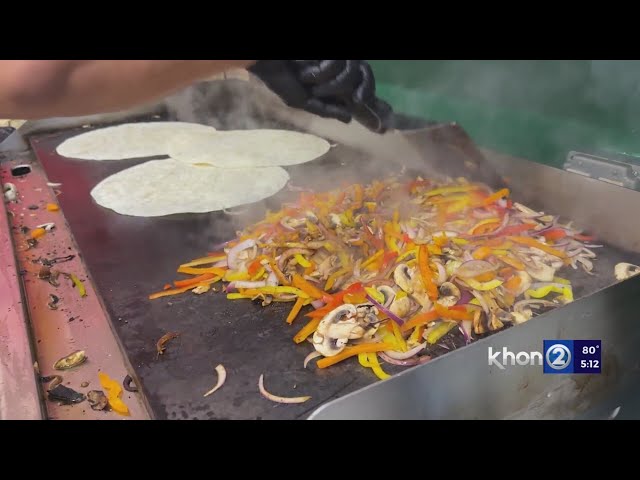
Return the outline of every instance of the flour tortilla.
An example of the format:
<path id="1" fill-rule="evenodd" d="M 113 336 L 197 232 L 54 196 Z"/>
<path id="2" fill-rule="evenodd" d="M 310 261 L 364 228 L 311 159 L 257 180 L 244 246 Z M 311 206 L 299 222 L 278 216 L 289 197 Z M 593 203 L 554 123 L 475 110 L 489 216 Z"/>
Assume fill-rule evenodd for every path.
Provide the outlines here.
<path id="1" fill-rule="evenodd" d="M 313 160 L 325 154 L 331 148 L 329 142 L 314 135 L 286 130 L 264 129 L 249 130 L 218 131 L 214 134 L 196 132 L 177 135 L 170 139 L 168 152 L 169 156 L 177 161 L 193 164 L 209 164 L 222 168 L 234 168 L 280 166 L 287 166 L 305 163 Z"/>
<path id="2" fill-rule="evenodd" d="M 216 129 L 212 127 L 194 123 L 180 122 L 148 122 L 144 123 L 131 123 L 90 131 L 70 138 L 60 144 L 56 150 L 59 155 L 70 158 L 88 160 L 117 160 L 158 156 L 165 156 L 168 152 L 168 142 L 172 136 L 183 134 L 208 134 L 215 133 Z"/>
<path id="3" fill-rule="evenodd" d="M 222 169 L 211 166 L 198 166 L 188 165 L 169 159 L 164 160 L 153 160 L 121 171 L 103 180 L 92 190 L 91 195 L 98 204 L 123 215 L 142 217 L 153 217 L 184 213 L 201 213 L 217 211 L 256 202 L 274 195 L 284 187 L 290 178 L 288 173 L 280 167 L 270 167 L 255 169 Z"/>

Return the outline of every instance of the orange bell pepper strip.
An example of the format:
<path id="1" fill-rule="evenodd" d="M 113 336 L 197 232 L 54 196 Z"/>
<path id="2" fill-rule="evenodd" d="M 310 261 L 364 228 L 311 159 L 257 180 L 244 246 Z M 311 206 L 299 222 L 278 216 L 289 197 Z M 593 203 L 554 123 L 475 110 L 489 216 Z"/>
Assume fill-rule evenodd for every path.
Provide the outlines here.
<path id="1" fill-rule="evenodd" d="M 563 252 L 554 248 L 544 244 L 534 239 L 529 237 L 515 236 L 510 236 L 509 239 L 517 243 L 537 248 L 562 259 L 566 258 L 566 254 Z"/>
<path id="2" fill-rule="evenodd" d="M 472 257 L 477 260 L 483 260 L 490 256 L 492 254 L 492 250 L 491 248 L 486 246 L 482 246 L 473 252 Z"/>
<path id="3" fill-rule="evenodd" d="M 294 320 L 295 320 L 303 306 L 306 300 L 300 297 L 296 300 L 296 301 L 287 318 L 286 321 L 288 324 L 292 324 Z"/>
<path id="4" fill-rule="evenodd" d="M 510 194 L 510 190 L 508 188 L 504 188 L 500 190 L 489 196 L 482 201 L 483 205 L 487 206 L 492 204 L 504 197 L 506 197 Z"/>
<path id="5" fill-rule="evenodd" d="M 430 310 L 432 311 L 421 313 L 416 315 L 406 322 L 400 327 L 400 331 L 404 333 L 418 326 L 424 325 L 434 321 L 439 318 L 438 313 L 434 310 Z"/>
<path id="6" fill-rule="evenodd" d="M 510 291 L 513 292 L 517 291 L 520 286 L 521 282 L 521 278 L 515 275 L 511 277 L 504 284 L 505 288 Z"/>
<path id="7" fill-rule="evenodd" d="M 519 260 L 514 257 L 507 255 L 496 255 L 499 259 L 508 265 L 516 269 L 521 271 L 526 270 L 526 266 Z"/>
<path id="8" fill-rule="evenodd" d="M 296 273 L 292 278 L 292 283 L 294 287 L 298 288 L 306 293 L 311 297 L 316 299 L 320 299 L 324 297 L 326 293 L 303 278 L 303 277 Z"/>
<path id="9" fill-rule="evenodd" d="M 37 228 L 33 230 L 32 230 L 30 234 L 31 238 L 33 239 L 37 239 L 45 235 L 46 234 L 46 230 L 43 228 Z"/>
<path id="10" fill-rule="evenodd" d="M 449 320 L 459 320 L 457 321 L 466 320 L 473 320 L 473 314 L 469 312 L 464 309 L 460 309 L 448 308 L 439 304 L 436 301 L 434 304 L 434 308 L 437 313 L 441 318 Z"/>
<path id="11" fill-rule="evenodd" d="M 306 340 L 309 336 L 313 334 L 318 326 L 322 320 L 323 316 L 319 316 L 311 320 L 295 335 L 293 339 L 295 343 L 299 344 Z"/>
<path id="12" fill-rule="evenodd" d="M 174 286 L 177 288 L 187 287 L 201 282 L 207 280 L 214 278 L 216 276 L 212 273 L 206 273 L 190 279 L 174 281 Z"/>
<path id="13" fill-rule="evenodd" d="M 387 350 L 391 350 L 395 347 L 388 343 L 363 343 L 355 346 L 347 347 L 339 354 L 331 357 L 326 357 L 319 360 L 316 364 L 318 368 L 326 368 L 342 361 L 346 359 L 357 355 L 361 353 L 373 353 Z"/>
<path id="14" fill-rule="evenodd" d="M 585 242 L 592 241 L 596 240 L 596 237 L 592 236 L 577 234 L 572 236 L 574 237 L 573 238 L 577 240 Z"/>
<path id="15" fill-rule="evenodd" d="M 418 252 L 418 265 L 422 280 L 424 284 L 427 293 L 430 299 L 434 300 L 438 298 L 438 290 L 433 278 L 433 274 L 428 264 L 429 256 L 427 245 L 421 245 Z"/>
<path id="16" fill-rule="evenodd" d="M 101 385 L 106 392 L 109 405 L 113 411 L 121 415 L 129 416 L 129 410 L 126 404 L 121 400 L 122 388 L 119 383 L 112 379 L 106 374 L 102 372 L 98 372 L 99 381 Z"/>
<path id="17" fill-rule="evenodd" d="M 193 267 L 180 267 L 176 272 L 181 273 L 195 275 L 209 274 L 213 274 L 217 276 L 224 276 L 227 270 L 226 268 L 210 267 L 197 268 Z"/>

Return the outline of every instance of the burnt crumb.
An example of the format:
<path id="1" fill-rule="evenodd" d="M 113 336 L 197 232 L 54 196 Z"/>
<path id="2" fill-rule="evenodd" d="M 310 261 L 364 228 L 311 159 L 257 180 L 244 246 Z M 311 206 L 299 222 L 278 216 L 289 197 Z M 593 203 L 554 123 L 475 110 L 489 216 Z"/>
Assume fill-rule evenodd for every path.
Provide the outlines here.
<path id="1" fill-rule="evenodd" d="M 68 320 L 68 322 L 71 322 L 75 320 L 75 317 L 70 317 Z"/>
<path id="2" fill-rule="evenodd" d="M 36 205 L 29 205 L 27 208 L 30 210 L 37 210 L 40 208 Z"/>
<path id="3" fill-rule="evenodd" d="M 27 234 L 29 232 L 29 228 L 25 226 L 21 226 L 20 228 L 20 232 L 23 234 Z"/>

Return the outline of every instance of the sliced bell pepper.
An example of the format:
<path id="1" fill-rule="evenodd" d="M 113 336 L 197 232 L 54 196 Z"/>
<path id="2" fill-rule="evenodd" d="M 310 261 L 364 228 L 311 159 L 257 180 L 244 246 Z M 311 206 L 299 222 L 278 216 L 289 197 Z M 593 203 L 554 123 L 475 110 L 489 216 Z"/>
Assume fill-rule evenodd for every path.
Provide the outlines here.
<path id="1" fill-rule="evenodd" d="M 366 368 L 371 368 L 371 364 L 368 357 L 368 353 L 358 353 L 358 358 L 360 365 Z"/>
<path id="2" fill-rule="evenodd" d="M 576 234 L 572 236 L 574 239 L 585 242 L 597 240 L 595 236 L 582 235 L 580 234 Z"/>
<path id="3" fill-rule="evenodd" d="M 314 318 L 307 323 L 293 338 L 294 342 L 298 344 L 306 340 L 309 336 L 313 334 L 320 323 L 323 317 Z"/>
<path id="4" fill-rule="evenodd" d="M 429 197 L 440 195 L 444 195 L 456 193 L 463 193 L 480 188 L 475 185 L 467 185 L 465 186 L 445 187 L 439 188 L 426 192 L 426 196 Z"/>
<path id="5" fill-rule="evenodd" d="M 557 257 L 565 259 L 567 255 L 563 252 L 540 242 L 530 237 L 514 236 L 507 237 L 514 242 L 533 247 L 537 248 Z"/>
<path id="6" fill-rule="evenodd" d="M 424 331 L 424 327 L 425 326 L 422 325 L 415 327 L 414 330 L 411 334 L 407 342 L 411 344 L 415 344 L 420 343 L 421 338 L 422 340 L 422 335 Z"/>
<path id="7" fill-rule="evenodd" d="M 430 344 L 435 344 L 445 335 L 452 329 L 456 326 L 456 322 L 444 321 L 438 324 L 435 328 L 428 333 L 427 338 L 427 342 Z"/>
<path id="8" fill-rule="evenodd" d="M 187 263 L 180 265 L 181 268 L 186 267 L 192 267 L 206 264 L 215 263 L 219 261 L 224 260 L 227 258 L 226 254 L 220 254 L 222 255 L 217 255 L 198 258 Z"/>
<path id="9" fill-rule="evenodd" d="M 254 275 L 252 276 L 250 280 L 253 281 L 257 281 L 264 277 L 266 272 L 265 268 L 263 267 Z"/>
<path id="10" fill-rule="evenodd" d="M 326 291 L 330 291 L 333 287 L 335 283 L 341 276 L 346 274 L 350 272 L 348 268 L 342 268 L 329 276 L 324 286 L 324 290 Z"/>
<path id="11" fill-rule="evenodd" d="M 510 291 L 512 292 L 516 292 L 520 287 L 521 283 L 521 279 L 519 276 L 515 275 L 509 278 L 504 284 L 505 288 Z"/>
<path id="12" fill-rule="evenodd" d="M 393 349 L 393 345 L 385 343 L 363 343 L 355 346 L 347 347 L 340 353 L 334 356 L 323 358 L 317 362 L 317 366 L 322 369 L 333 365 L 353 356 L 357 355 L 360 353 L 368 353 L 384 351 Z"/>
<path id="13" fill-rule="evenodd" d="M 370 296 L 377 302 L 383 304 L 384 302 L 385 297 L 384 296 L 379 290 L 374 287 L 365 287 L 365 289 L 366 293 Z"/>
<path id="14" fill-rule="evenodd" d="M 301 290 L 301 289 L 289 286 L 266 286 L 262 287 L 253 289 L 244 289 L 241 293 L 248 295 L 257 295 L 266 294 L 270 295 L 283 294 L 292 294 L 305 299 L 311 298 L 308 294 Z"/>
<path id="15" fill-rule="evenodd" d="M 60 208 L 57 204 L 51 203 L 47 203 L 46 206 L 46 210 L 52 212 L 56 212 L 60 210 Z"/>
<path id="16" fill-rule="evenodd" d="M 108 375 L 102 372 L 98 372 L 99 382 L 107 394 L 108 403 L 112 410 L 121 415 L 129 415 L 129 410 L 126 404 L 121 400 L 122 388 L 119 383 L 110 378 Z"/>
<path id="17" fill-rule="evenodd" d="M 506 197 L 510 194 L 510 190 L 508 188 L 504 188 L 484 199 L 483 204 L 483 205 L 487 206 L 492 204 L 504 197 Z"/>
<path id="18" fill-rule="evenodd" d="M 464 280 L 469 286 L 475 290 L 482 291 L 487 291 L 492 290 L 498 287 L 503 284 L 503 281 L 497 279 L 487 282 L 479 282 L 476 280 L 470 278 Z"/>
<path id="19" fill-rule="evenodd" d="M 365 355 L 368 355 L 368 359 L 372 370 L 376 375 L 379 379 L 384 380 L 391 377 L 390 375 L 383 371 L 377 357 L 377 353 L 371 352 Z"/>
<path id="20" fill-rule="evenodd" d="M 367 267 L 375 262 L 381 257 L 384 255 L 384 250 L 380 249 L 361 264 L 361 268 Z"/>
<path id="21" fill-rule="evenodd" d="M 394 262 L 398 255 L 397 252 L 388 252 L 384 254 L 381 262 L 380 269 L 381 271 L 386 269 L 392 262 Z"/>
<path id="22" fill-rule="evenodd" d="M 406 322 L 400 327 L 400 331 L 404 333 L 416 327 L 427 324 L 439 318 L 439 314 L 434 310 L 429 311 L 421 313 L 416 315 Z"/>
<path id="23" fill-rule="evenodd" d="M 483 260 L 493 254 L 493 252 L 491 248 L 486 246 L 482 246 L 474 251 L 472 254 L 472 257 L 477 260 Z"/>
<path id="24" fill-rule="evenodd" d="M 302 297 L 298 297 L 286 320 L 287 324 L 292 324 L 294 320 L 295 320 L 303 306 L 305 302 L 305 301 Z"/>
<path id="25" fill-rule="evenodd" d="M 473 320 L 473 314 L 465 309 L 467 308 L 458 309 L 448 308 L 439 304 L 440 303 L 434 302 L 434 308 L 439 317 L 443 319 L 452 320 Z"/>
<path id="26" fill-rule="evenodd" d="M 429 267 L 428 263 L 429 257 L 428 249 L 427 245 L 421 245 L 418 254 L 418 266 L 425 289 L 430 299 L 433 300 L 437 299 L 438 295 L 438 289 L 433 279 L 433 273 Z"/>
<path id="27" fill-rule="evenodd" d="M 561 228 L 553 228 L 551 229 L 546 231 L 542 233 L 546 240 L 551 241 L 556 241 L 560 239 L 564 238 L 568 235 L 567 234 L 565 230 Z"/>
<path id="28" fill-rule="evenodd" d="M 324 297 L 326 293 L 303 278 L 303 277 L 296 273 L 292 277 L 292 282 L 293 286 L 301 290 L 307 294 L 311 297 L 316 299 L 320 299 Z"/>
<path id="29" fill-rule="evenodd" d="M 149 299 L 152 300 L 163 297 L 175 295 L 183 293 L 193 288 L 192 286 L 189 286 L 185 287 L 165 290 L 158 292 L 154 293 L 148 296 Z"/>
<path id="30" fill-rule="evenodd" d="M 526 290 L 525 294 L 529 295 L 529 296 L 537 299 L 544 298 L 552 292 L 562 294 L 564 293 L 564 289 L 553 285 L 546 285 L 548 286 L 541 287 L 537 289 L 532 289 Z"/>
<path id="31" fill-rule="evenodd" d="M 187 287 L 201 282 L 207 280 L 214 278 L 216 275 L 212 273 L 206 273 L 201 275 L 200 275 L 193 278 L 184 280 L 174 281 L 174 286 L 177 288 Z"/>
<path id="32" fill-rule="evenodd" d="M 480 235 L 492 232 L 498 228 L 502 222 L 500 218 L 490 218 L 481 221 L 474 225 L 468 232 L 469 235 Z"/>
<path id="33" fill-rule="evenodd" d="M 244 272 L 227 270 L 224 274 L 224 280 L 229 282 L 236 281 L 249 281 L 251 277 L 250 276 L 247 272 Z"/>
<path id="34" fill-rule="evenodd" d="M 72 281 L 73 285 L 77 288 L 79 293 L 81 297 L 86 297 L 87 294 L 86 289 L 83 283 L 75 274 L 71 273 L 72 274 L 67 274 L 68 278 Z"/>
<path id="35" fill-rule="evenodd" d="M 278 279 L 280 283 L 286 286 L 290 285 L 289 281 L 282 272 L 278 266 L 273 258 L 269 258 L 269 264 L 272 270 Z"/>
<path id="36" fill-rule="evenodd" d="M 43 228 L 36 228 L 30 232 L 30 235 L 32 239 L 37 239 L 42 237 L 46 234 L 46 230 Z"/>
<path id="37" fill-rule="evenodd" d="M 407 347 L 406 342 L 403 337 L 399 327 L 397 323 L 394 321 L 391 322 L 394 336 L 402 352 L 406 352 L 408 350 Z"/>
<path id="38" fill-rule="evenodd" d="M 495 254 L 497 255 L 495 256 L 508 265 L 518 270 L 526 270 L 526 267 L 521 261 L 510 255 L 505 255 Z"/>
<path id="39" fill-rule="evenodd" d="M 224 276 L 227 270 L 226 268 L 208 267 L 203 268 L 185 267 L 181 267 L 176 271 L 179 273 L 189 274 L 192 275 L 213 274 L 217 276 Z"/>

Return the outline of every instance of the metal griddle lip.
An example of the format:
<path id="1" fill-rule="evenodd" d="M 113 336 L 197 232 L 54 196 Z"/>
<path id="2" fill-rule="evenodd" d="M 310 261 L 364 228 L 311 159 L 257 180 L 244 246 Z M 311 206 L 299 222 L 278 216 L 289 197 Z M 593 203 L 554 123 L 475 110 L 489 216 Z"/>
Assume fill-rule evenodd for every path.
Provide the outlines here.
<path id="1" fill-rule="evenodd" d="M 61 131 L 35 135 L 32 137 L 38 141 L 52 142 L 50 141 L 60 140 L 77 132 L 80 129 L 70 129 Z M 104 298 L 101 298 L 103 304 L 111 314 L 112 320 L 114 315 L 112 309 L 109 308 L 108 303 Z M 146 116 L 142 118 L 135 121 L 150 121 Z M 93 272 L 93 269 L 89 261 L 87 261 L 90 271 Z M 117 327 L 113 327 L 118 333 L 118 337 L 120 340 L 120 333 Z M 144 384 L 145 384 L 144 379 L 141 383 L 142 388 L 145 389 Z M 124 351 L 130 352 L 130 349 L 127 349 L 124 345 Z M 100 285 L 100 280 L 98 280 L 99 291 L 101 290 Z M 125 123 L 123 122 L 117 122 L 115 124 Z M 372 388 L 364 386 L 360 388 Z M 324 400 L 321 404 L 326 403 Z M 155 410 L 159 407 L 156 405 Z M 155 411 L 152 407 L 151 411 Z M 65 209 L 64 204 L 62 209 Z M 182 257 L 181 261 L 185 259 Z M 134 369 L 135 372 L 138 369 Z M 499 332 L 498 335 L 501 333 L 503 332 Z M 309 409 L 314 410 L 315 408 Z M 161 120 L 161 118 L 157 120 Z M 70 224 L 72 223 L 70 220 Z"/>

